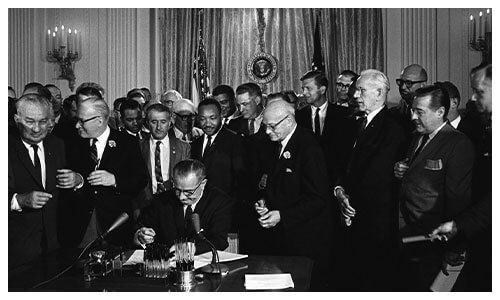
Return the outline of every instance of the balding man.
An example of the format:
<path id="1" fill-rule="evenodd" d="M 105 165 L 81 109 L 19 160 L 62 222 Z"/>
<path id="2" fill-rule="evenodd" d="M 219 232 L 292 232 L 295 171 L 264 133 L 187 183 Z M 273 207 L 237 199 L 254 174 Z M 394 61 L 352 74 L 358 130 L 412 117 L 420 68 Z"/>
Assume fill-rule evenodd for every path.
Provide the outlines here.
<path id="1" fill-rule="evenodd" d="M 398 241 L 397 223 L 398 219 L 398 202 L 394 190 L 393 167 L 395 162 L 402 158 L 407 144 L 404 131 L 395 119 L 390 115 L 386 106 L 388 92 L 390 87 L 387 75 L 377 70 L 369 69 L 362 72 L 356 83 L 356 91 L 354 95 L 358 103 L 360 111 L 367 115 L 357 120 L 354 142 L 345 174 L 341 178 L 341 184 L 334 189 L 344 218 L 348 227 L 347 232 L 349 263 L 350 269 L 354 276 L 350 283 L 356 283 L 348 289 L 368 291 L 380 290 L 385 291 L 392 290 L 394 282 L 392 276 L 395 270 Z"/>
<path id="2" fill-rule="evenodd" d="M 312 285 L 312 289 L 326 289 L 320 275 L 328 264 L 328 256 L 331 238 L 330 229 L 330 212 L 328 208 L 328 191 L 327 174 L 324 157 L 321 149 L 313 134 L 297 126 L 294 107 L 289 103 L 283 100 L 273 100 L 266 108 L 263 113 L 263 125 L 270 140 L 274 142 L 274 151 L 269 154 L 273 157 L 273 166 L 268 175 L 265 197 L 256 203 L 255 208 L 259 216 L 258 220 L 268 239 L 264 239 L 268 253 L 276 255 L 297 255 L 308 256 L 314 260 Z"/>
<path id="3" fill-rule="evenodd" d="M 184 98 L 182 96 L 179 92 L 175 90 L 167 90 L 166 92 L 161 95 L 160 102 L 161 103 L 166 106 L 172 111 L 173 107 L 173 105 L 176 101 L 181 100 Z"/>
<path id="4" fill-rule="evenodd" d="M 81 138 L 74 142 L 68 154 L 70 168 L 82 175 L 85 181 L 83 187 L 77 191 L 65 215 L 68 224 L 65 228 L 66 232 L 67 244 L 71 246 L 84 246 L 104 232 L 116 219 L 123 211 L 131 215 L 131 199 L 137 196 L 147 184 L 148 173 L 137 142 L 133 137 L 109 128 L 108 124 L 109 108 L 105 100 L 95 97 L 91 97 L 78 103 L 76 128 Z M 109 243 L 116 245 L 126 245 L 130 240 L 130 233 L 127 229 L 132 230 L 127 224 L 112 232 L 106 239 Z"/>
<path id="5" fill-rule="evenodd" d="M 400 78 L 396 80 L 401 98 L 399 105 L 388 110 L 397 117 L 399 121 L 404 127 L 408 136 L 408 137 L 415 128 L 415 127 L 411 119 L 411 111 L 410 111 L 415 92 L 419 88 L 424 87 L 427 83 L 428 78 L 426 70 L 420 64 L 412 64 L 405 67 L 401 73 Z"/>
<path id="6" fill-rule="evenodd" d="M 14 118 L 19 132 L 9 135 L 8 146 L 8 199 L 9 203 L 8 224 L 8 253 L 9 269 L 30 261 L 41 255 L 57 248 L 58 244 L 56 230 L 56 217 L 59 198 L 58 184 L 56 179 L 57 171 L 65 166 L 65 151 L 63 142 L 56 137 L 49 134 L 49 125 L 52 107 L 50 101 L 40 95 L 29 94 L 21 97 L 15 104 L 16 111 Z"/>

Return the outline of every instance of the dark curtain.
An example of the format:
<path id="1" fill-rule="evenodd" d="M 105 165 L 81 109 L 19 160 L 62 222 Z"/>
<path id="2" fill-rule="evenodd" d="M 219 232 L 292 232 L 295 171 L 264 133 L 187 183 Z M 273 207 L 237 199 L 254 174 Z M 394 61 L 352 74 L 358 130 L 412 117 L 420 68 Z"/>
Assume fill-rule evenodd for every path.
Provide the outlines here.
<path id="1" fill-rule="evenodd" d="M 325 9 L 267 8 L 263 10 L 266 25 L 264 33 L 265 51 L 278 59 L 278 75 L 276 80 L 264 86 L 265 92 L 269 93 L 291 89 L 300 94 L 301 88 L 300 77 L 310 69 L 313 55 L 313 40 L 315 20 L 319 13 L 321 18 L 322 48 L 326 71 L 331 83 L 328 93 L 329 98 L 333 99 L 335 89 L 334 83 L 339 72 L 345 69 L 350 69 L 358 73 L 363 69 L 372 68 L 384 71 L 382 14 L 381 9 L 343 9 L 331 8 Z M 233 9 L 204 8 L 203 13 L 203 35 L 206 47 L 211 90 L 219 84 L 228 84 L 234 88 L 243 83 L 251 81 L 246 72 L 247 61 L 259 51 L 259 38 L 257 8 Z M 187 98 L 191 98 L 190 90 L 194 51 L 197 44 L 198 20 L 197 9 L 171 9 L 161 9 L 160 17 L 161 31 L 161 58 L 162 92 L 175 88 Z"/>

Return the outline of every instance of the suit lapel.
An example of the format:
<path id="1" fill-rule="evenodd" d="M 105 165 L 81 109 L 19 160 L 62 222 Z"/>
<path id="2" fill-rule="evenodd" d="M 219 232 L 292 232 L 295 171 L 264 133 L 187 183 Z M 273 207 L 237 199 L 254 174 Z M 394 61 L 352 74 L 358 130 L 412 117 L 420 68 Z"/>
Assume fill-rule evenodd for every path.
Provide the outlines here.
<path id="1" fill-rule="evenodd" d="M 286 161 L 289 159 L 293 159 L 296 153 L 295 149 L 296 139 L 298 127 L 297 127 L 291 137 L 284 149 L 283 148 L 282 154 L 276 162 L 276 163 L 273 170 L 272 177 L 273 179 L 277 177 L 284 168 L 286 165 Z M 287 160 L 284 156 L 287 151 L 290 155 L 290 156 Z"/>
<path id="2" fill-rule="evenodd" d="M 16 141 L 16 151 L 18 155 L 19 159 L 28 171 L 38 185 L 43 191 L 43 186 L 41 180 L 41 176 L 37 174 L 36 174 L 34 165 L 29 155 L 28 149 L 26 149 L 26 148 L 22 142 L 20 136 Z"/>
<path id="3" fill-rule="evenodd" d="M 454 130 L 452 126 L 450 124 L 446 124 L 427 144 L 421 151 L 411 164 L 409 168 L 410 169 L 421 161 L 439 145 L 441 145 L 448 132 Z M 413 152 L 409 155 L 413 155 L 416 149 L 415 150 L 415 145 L 411 148 Z M 418 139 L 416 139 L 415 144 L 418 144 Z"/>
<path id="4" fill-rule="evenodd" d="M 151 174 L 152 172 L 150 152 L 150 140 L 148 137 L 146 140 L 146 138 L 142 140 L 141 139 L 140 143 L 142 155 L 145 161 L 146 165 L 148 169 L 148 174 Z"/>
<path id="5" fill-rule="evenodd" d="M 112 157 L 116 155 L 116 147 L 118 147 L 117 135 L 112 128 L 111 130 L 110 128 L 110 134 L 107 141 L 105 141 L 105 146 L 103 154 L 100 161 L 99 166 L 106 166 L 106 164 Z M 112 141 L 114 141 L 114 146 L 110 147 L 111 140 Z"/>
<path id="6" fill-rule="evenodd" d="M 55 187 L 56 183 L 55 181 L 56 179 L 56 166 L 54 154 L 55 156 L 55 154 L 52 149 L 52 145 L 44 141 L 45 158 L 46 174 L 46 182 L 45 186 L 47 192 L 51 193 Z"/>

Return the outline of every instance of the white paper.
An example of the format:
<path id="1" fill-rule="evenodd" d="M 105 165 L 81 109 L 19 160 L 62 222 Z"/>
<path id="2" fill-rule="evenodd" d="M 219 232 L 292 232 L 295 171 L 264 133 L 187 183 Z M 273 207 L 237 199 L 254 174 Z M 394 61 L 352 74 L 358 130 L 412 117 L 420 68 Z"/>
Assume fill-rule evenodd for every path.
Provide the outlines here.
<path id="1" fill-rule="evenodd" d="M 294 284 L 290 273 L 285 273 L 283 274 L 245 274 L 245 288 L 248 290 L 270 290 L 277 289 L 294 288 Z"/>
<path id="2" fill-rule="evenodd" d="M 144 250 L 142 249 L 138 250 L 135 250 L 133 253 L 123 265 L 134 265 L 145 262 L 144 261 Z"/>

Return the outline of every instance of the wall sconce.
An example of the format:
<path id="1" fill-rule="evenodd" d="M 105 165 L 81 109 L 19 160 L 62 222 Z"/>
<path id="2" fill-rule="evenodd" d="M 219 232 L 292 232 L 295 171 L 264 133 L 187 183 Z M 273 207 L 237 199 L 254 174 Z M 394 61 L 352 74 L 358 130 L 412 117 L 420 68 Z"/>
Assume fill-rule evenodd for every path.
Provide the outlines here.
<path id="1" fill-rule="evenodd" d="M 492 57 L 491 58 L 492 40 L 492 13 L 491 9 L 487 9 L 485 16 L 481 10 L 479 13 L 479 18 L 475 18 L 471 14 L 469 18 L 468 33 L 469 39 L 468 43 L 470 48 L 474 51 L 478 51 L 482 53 L 482 62 L 484 63 L 488 62 L 491 63 Z"/>
<path id="2" fill-rule="evenodd" d="M 47 60 L 48 62 L 57 63 L 60 68 L 60 74 L 58 79 L 68 80 L 68 84 L 71 91 L 73 91 L 75 86 L 74 63 L 80 60 L 82 56 L 81 34 L 77 30 L 65 29 L 64 24 L 59 28 L 56 26 L 52 32 L 49 28 L 46 36 Z"/>

